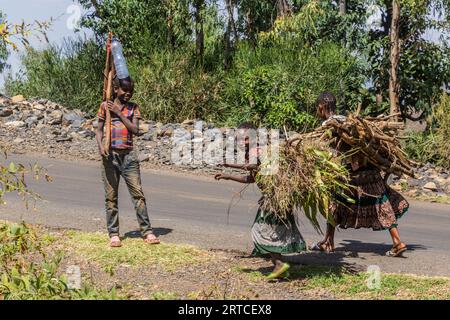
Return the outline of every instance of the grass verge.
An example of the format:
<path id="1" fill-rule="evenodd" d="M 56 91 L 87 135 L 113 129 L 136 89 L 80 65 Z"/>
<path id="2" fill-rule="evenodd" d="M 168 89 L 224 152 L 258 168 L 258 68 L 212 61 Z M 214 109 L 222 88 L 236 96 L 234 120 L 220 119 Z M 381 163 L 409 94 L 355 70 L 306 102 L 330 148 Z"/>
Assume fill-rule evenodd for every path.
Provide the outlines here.
<path id="1" fill-rule="evenodd" d="M 141 238 L 127 238 L 122 241 L 123 246 L 119 248 L 110 248 L 108 236 L 102 233 L 91 233 L 75 231 L 69 231 L 60 240 L 64 248 L 91 261 L 99 264 L 106 270 L 110 269 L 119 265 L 133 267 L 140 267 L 144 266 L 157 265 L 161 267 L 166 271 L 173 271 L 188 265 L 196 265 L 207 262 L 212 258 L 212 253 L 197 248 L 193 246 L 162 243 L 158 245 L 152 245 L 146 244 Z"/>
<path id="2" fill-rule="evenodd" d="M 339 266 L 302 265 L 304 266 L 293 266 L 290 271 L 289 281 L 299 290 L 308 295 L 314 295 L 315 291 L 327 292 L 337 299 L 387 300 L 402 300 L 406 299 L 419 300 L 446 300 L 450 299 L 450 279 L 446 278 L 431 277 L 397 274 L 387 274 L 381 273 L 378 278 L 374 273 L 358 272 L 350 272 Z M 264 281 L 264 275 L 260 272 L 240 267 L 235 269 L 238 272 L 245 273 L 250 281 Z"/>

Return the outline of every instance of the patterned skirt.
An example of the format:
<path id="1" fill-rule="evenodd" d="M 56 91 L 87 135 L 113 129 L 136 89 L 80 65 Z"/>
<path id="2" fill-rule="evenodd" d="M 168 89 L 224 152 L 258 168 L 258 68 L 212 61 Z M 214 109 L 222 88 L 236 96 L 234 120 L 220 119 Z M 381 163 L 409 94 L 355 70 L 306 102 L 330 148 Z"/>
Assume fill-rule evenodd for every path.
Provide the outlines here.
<path id="1" fill-rule="evenodd" d="M 373 169 L 365 169 L 354 173 L 349 184 L 357 187 L 347 192 L 348 196 L 357 202 L 353 204 L 348 202 L 342 197 L 336 196 L 334 201 L 331 206 L 331 212 L 332 212 L 337 226 L 344 229 L 349 228 L 371 228 L 374 230 L 384 230 L 397 227 L 397 220 L 405 214 L 409 208 L 409 204 L 403 196 L 385 184 L 379 170 Z"/>
<path id="2" fill-rule="evenodd" d="M 264 210 L 260 206 L 253 224 L 251 233 L 254 245 L 254 249 L 252 255 L 257 256 L 266 255 L 272 253 L 286 254 L 297 253 L 304 251 L 308 248 L 297 226 L 294 215 L 289 215 L 289 218 L 285 220 L 281 220 L 271 213 Z"/>

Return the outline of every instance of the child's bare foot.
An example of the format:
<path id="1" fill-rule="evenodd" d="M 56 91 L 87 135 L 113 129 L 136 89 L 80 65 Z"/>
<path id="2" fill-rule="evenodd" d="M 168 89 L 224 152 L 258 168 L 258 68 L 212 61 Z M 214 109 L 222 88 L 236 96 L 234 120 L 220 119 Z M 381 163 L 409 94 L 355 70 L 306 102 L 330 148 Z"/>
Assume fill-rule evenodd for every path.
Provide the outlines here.
<path id="1" fill-rule="evenodd" d="M 160 240 L 153 234 L 152 233 L 148 234 L 144 237 L 144 241 L 149 244 L 160 244 Z"/>
<path id="2" fill-rule="evenodd" d="M 119 237 L 120 236 L 112 236 L 110 239 L 110 247 L 120 247 L 122 246 L 121 241 Z"/>

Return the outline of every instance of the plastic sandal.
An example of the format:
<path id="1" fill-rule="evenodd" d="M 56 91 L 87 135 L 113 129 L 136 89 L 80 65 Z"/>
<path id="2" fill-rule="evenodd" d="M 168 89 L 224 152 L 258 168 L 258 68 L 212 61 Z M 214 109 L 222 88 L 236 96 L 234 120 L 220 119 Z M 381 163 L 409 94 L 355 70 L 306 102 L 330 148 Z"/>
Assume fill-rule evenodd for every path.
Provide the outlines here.
<path id="1" fill-rule="evenodd" d="M 285 278 L 289 276 L 288 270 L 290 267 L 291 266 L 287 263 L 284 263 L 282 267 L 276 272 L 274 272 L 270 273 L 267 277 L 268 280 L 271 280 L 279 278 Z"/>
<path id="2" fill-rule="evenodd" d="M 314 242 L 309 248 L 310 251 L 317 251 L 321 252 L 330 253 L 334 252 L 334 249 L 330 251 L 328 251 L 325 247 L 325 246 L 319 244 L 319 242 Z"/>
<path id="3" fill-rule="evenodd" d="M 407 250 L 407 248 L 406 244 L 402 243 L 399 243 L 399 244 L 395 246 L 390 250 L 387 253 L 386 251 L 386 256 L 391 257 L 396 257 L 400 255 L 405 251 Z M 402 246 L 400 249 L 399 246 Z"/>

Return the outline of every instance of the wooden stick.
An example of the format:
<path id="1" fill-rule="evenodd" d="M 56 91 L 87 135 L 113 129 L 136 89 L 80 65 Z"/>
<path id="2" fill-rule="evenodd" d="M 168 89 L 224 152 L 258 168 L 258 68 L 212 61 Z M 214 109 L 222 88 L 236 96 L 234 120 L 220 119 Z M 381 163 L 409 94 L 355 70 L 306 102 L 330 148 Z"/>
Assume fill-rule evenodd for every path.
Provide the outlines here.
<path id="1" fill-rule="evenodd" d="M 105 76 L 103 97 L 103 101 L 106 102 L 110 101 L 112 98 L 112 83 L 114 75 L 113 64 L 113 60 L 111 56 L 111 49 L 112 33 L 110 32 L 108 36 L 107 49 L 107 54 L 104 74 Z M 109 155 L 109 151 L 111 144 L 111 115 L 109 110 L 107 105 L 105 111 L 106 116 L 105 137 L 103 142 L 105 150 Z"/>

